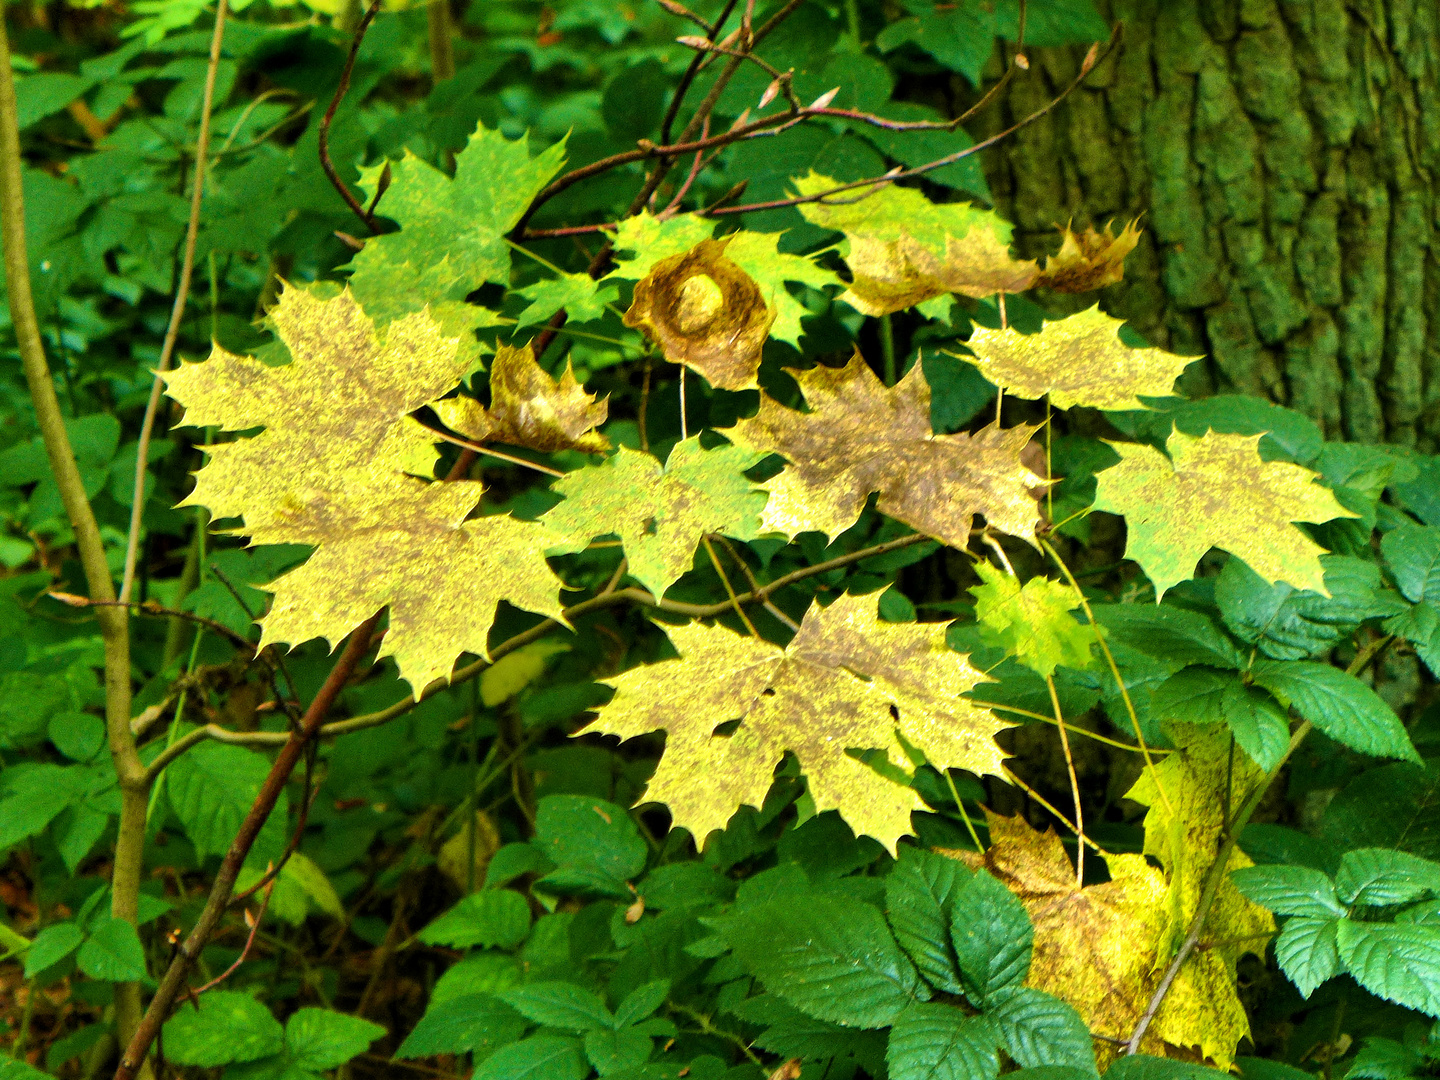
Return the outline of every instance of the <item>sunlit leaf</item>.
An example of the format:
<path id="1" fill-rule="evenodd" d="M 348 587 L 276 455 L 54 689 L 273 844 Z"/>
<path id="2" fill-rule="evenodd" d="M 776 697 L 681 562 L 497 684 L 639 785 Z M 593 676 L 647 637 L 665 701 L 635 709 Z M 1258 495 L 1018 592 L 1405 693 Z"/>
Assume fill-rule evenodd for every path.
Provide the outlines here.
<path id="1" fill-rule="evenodd" d="M 1269 582 L 1279 581 L 1326 595 L 1321 548 L 1292 522 L 1322 522 L 1356 515 L 1339 504 L 1331 491 L 1315 483 L 1315 474 L 1295 464 L 1261 460 L 1257 448 L 1260 438 L 1208 432 L 1196 438 L 1175 430 L 1167 441 L 1168 457 L 1147 444 L 1111 443 L 1122 461 L 1098 474 L 1095 507 L 1127 517 L 1126 557 L 1138 562 L 1155 587 L 1157 597 L 1192 574 L 1200 558 L 1214 545 L 1238 557 Z"/>
<path id="2" fill-rule="evenodd" d="M 886 388 L 857 354 L 844 368 L 818 367 L 793 373 L 811 410 L 801 414 L 762 396 L 759 414 L 723 432 L 737 445 L 757 451 L 784 454 L 791 465 L 763 485 L 770 493 L 763 520 L 766 528 L 792 537 L 804 531 L 819 531 L 834 537 L 856 522 L 871 492 L 879 492 L 879 510 L 957 548 L 966 546 L 975 514 L 983 514 L 991 527 L 1033 541 L 1039 510 L 1032 490 L 1044 482 L 1020 461 L 1033 429 L 1023 425 L 1004 430 L 989 426 L 974 434 L 935 435 L 930 424 L 930 390 L 919 363 L 896 386 Z"/>
<path id="3" fill-rule="evenodd" d="M 973 564 L 983 583 L 968 590 L 976 597 L 975 614 L 983 641 L 1005 649 L 1025 665 L 1043 676 L 1050 676 L 1060 664 L 1081 670 L 1089 665 L 1096 632 L 1090 626 L 1080 623 L 1070 614 L 1081 602 L 1075 591 L 1060 582 L 1037 575 L 1022 585 L 1016 577 L 984 561 Z"/>
<path id="4" fill-rule="evenodd" d="M 911 764 L 895 734 L 922 750 L 936 768 L 964 768 L 979 774 L 1002 775 L 1002 753 L 992 737 L 1008 725 L 960 697 L 984 677 L 945 644 L 945 624 L 889 624 L 877 619 L 878 593 L 867 597 L 843 596 L 826 608 L 813 607 L 787 649 L 719 628 L 691 625 L 666 628 L 681 658 L 631 670 L 609 681 L 618 691 L 589 730 L 630 738 L 662 728 L 667 731 L 666 749 L 645 797 L 668 805 L 676 825 L 688 828 L 700 843 L 741 805 L 762 806 L 775 767 L 787 749 L 797 756 L 818 812 L 836 808 L 857 833 L 869 833 L 893 851 L 898 837 L 910 831 L 910 812 L 923 806 L 915 792 L 889 780 L 844 751 L 879 749 L 900 769 Z M 715 735 L 715 727 L 738 718 L 742 723 L 731 735 Z"/>
<path id="5" fill-rule="evenodd" d="M 1135 248 L 1140 236 L 1137 219 L 1124 226 L 1117 237 L 1110 224 L 1102 230 L 1087 228 L 1080 234 L 1075 233 L 1068 224 L 1061 229 L 1062 243 L 1060 251 L 1048 259 L 1036 282 L 1036 286 L 1045 286 L 1060 292 L 1077 293 L 1092 291 L 1123 280 L 1123 260 Z"/>
<path id="6" fill-rule="evenodd" d="M 1021 398 L 1037 399 L 1048 394 L 1053 405 L 1063 409 L 1077 405 L 1108 410 L 1144 409 L 1141 397 L 1165 397 L 1173 394 L 1173 383 L 1182 371 L 1198 358 L 1178 356 L 1157 348 L 1130 348 L 1121 342 L 1118 333 L 1124 321 L 1111 318 L 1095 306 L 1059 320 L 1046 320 L 1039 334 L 1022 334 L 1012 328 L 996 330 L 978 326 L 965 344 L 975 356 L 963 358 L 976 365 L 988 381 Z"/>

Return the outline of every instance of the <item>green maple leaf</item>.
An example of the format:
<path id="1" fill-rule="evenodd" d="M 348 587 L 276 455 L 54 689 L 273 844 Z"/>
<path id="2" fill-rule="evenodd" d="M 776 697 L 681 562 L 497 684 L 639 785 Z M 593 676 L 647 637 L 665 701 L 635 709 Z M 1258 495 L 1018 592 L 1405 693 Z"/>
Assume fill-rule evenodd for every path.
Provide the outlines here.
<path id="1" fill-rule="evenodd" d="M 518 316 L 516 330 L 546 321 L 562 308 L 566 310 L 568 323 L 581 323 L 597 319 L 605 315 L 606 305 L 618 300 L 619 290 L 617 284 L 601 285 L 586 274 L 565 273 L 559 277 L 540 281 L 514 291 L 531 302 Z"/>
<path id="2" fill-rule="evenodd" d="M 1126 557 L 1138 562 L 1155 587 L 1158 600 L 1171 586 L 1192 576 L 1197 562 L 1213 545 L 1240 558 L 1268 582 L 1284 581 L 1299 589 L 1330 595 L 1324 584 L 1323 549 L 1293 524 L 1359 516 L 1341 505 L 1330 490 L 1315 483 L 1316 474 L 1292 463 L 1263 461 L 1258 452 L 1259 437 L 1213 433 L 1194 438 L 1176 430 L 1167 441 L 1168 456 L 1145 444 L 1108 443 L 1121 455 L 1121 462 L 1097 474 L 1096 508 L 1125 516 L 1128 525 Z"/>
<path id="3" fill-rule="evenodd" d="M 1178 356 L 1157 348 L 1130 348 L 1121 342 L 1118 331 L 1124 322 L 1107 315 L 1096 306 L 1059 320 L 1046 320 L 1039 334 L 1022 334 L 1012 328 L 1000 330 L 977 328 L 966 343 L 974 357 L 961 357 L 976 366 L 987 380 L 1020 398 L 1037 399 L 1048 394 L 1054 406 L 1064 409 L 1077 405 L 1108 410 L 1131 410 L 1148 408 L 1139 398 L 1171 396 L 1176 377 L 1198 358 Z"/>
<path id="4" fill-rule="evenodd" d="M 468 520 L 484 489 L 478 482 L 430 483 L 437 457 L 433 436 L 407 415 L 457 386 L 468 365 L 455 339 L 447 338 L 424 311 L 392 321 L 380 336 L 348 291 L 325 302 L 301 290 L 287 289 L 269 315 L 292 361 L 275 367 L 219 349 L 204 364 L 185 363 L 165 376 L 168 394 L 186 407 L 186 423 L 239 431 L 265 425 L 258 435 L 205 448 L 210 456 L 185 504 L 205 505 L 215 517 L 244 517 L 243 531 L 257 544 L 294 543 L 317 547 L 308 561 L 264 588 L 275 595 L 261 641 L 298 643 L 320 636 L 334 644 L 386 605 L 391 612 L 381 655 L 392 655 L 417 694 L 436 679 L 446 677 L 460 652 L 485 655 L 488 633 L 501 598 L 541 614 L 559 615 L 558 582 L 542 556 L 554 539 L 540 526 L 501 515 Z"/>
<path id="5" fill-rule="evenodd" d="M 787 281 L 818 289 L 841 284 L 839 277 L 809 258 L 777 250 L 783 234 L 742 231 L 724 237 L 728 242 L 724 253 L 757 283 L 777 315 L 769 336 L 797 346 L 802 333 L 801 320 L 810 313 L 786 288 Z M 608 277 L 635 280 L 643 279 L 658 261 L 687 252 L 713 235 L 713 225 L 687 214 L 661 219 L 646 213 L 621 221 L 614 241 L 617 251 L 634 251 L 633 256 L 617 258 L 617 267 Z"/>
<path id="6" fill-rule="evenodd" d="M 1036 262 L 1013 259 L 1009 253 L 1011 226 L 992 212 L 963 203 L 934 204 L 918 190 L 885 184 L 841 193 L 834 202 L 803 203 L 797 208 L 810 223 L 844 233 L 849 246 L 845 258 L 852 272 L 852 284 L 840 298 L 868 316 L 903 310 L 949 292 L 980 298 L 1000 292 L 1021 292 L 1033 285 L 1039 272 Z M 801 195 L 819 194 L 839 186 L 839 182 L 814 172 L 791 183 Z"/>
<path id="7" fill-rule="evenodd" d="M 556 552 L 582 550 L 594 537 L 619 534 L 629 563 L 629 573 L 659 598 L 691 566 L 696 545 L 707 533 L 720 532 L 741 540 L 754 539 L 760 532 L 759 516 L 765 501 L 764 491 L 742 474 L 765 455 L 729 445 L 703 451 L 697 435 L 675 445 L 663 467 L 655 457 L 623 447 L 606 462 L 571 472 L 556 482 L 553 489 L 567 498 L 543 516 L 540 523 L 566 541 Z"/>
<path id="8" fill-rule="evenodd" d="M 1048 678 L 1059 665 L 1082 670 L 1090 665 L 1094 631 L 1090 626 L 1077 622 L 1069 613 L 1080 605 L 1076 593 L 1063 583 L 1038 576 L 1021 585 L 1017 578 L 981 560 L 974 565 L 984 583 L 969 590 L 976 598 L 975 613 L 982 641 L 1003 648 L 1026 666 Z"/>
<path id="9" fill-rule="evenodd" d="M 457 156 L 454 179 L 409 153 L 390 165 L 391 180 L 378 211 L 401 225 L 400 231 L 370 238 L 352 262 L 351 291 L 377 323 L 447 301 L 460 306 L 448 314 L 457 322 L 469 307 L 479 319 L 492 314 L 462 303 L 466 295 L 487 282 L 509 283 L 511 253 L 503 240 L 538 193 L 564 164 L 563 140 L 531 158 L 526 139 L 512 141 L 481 125 Z M 361 185 L 372 198 L 376 195 L 383 165 L 362 170 Z"/>
<path id="10" fill-rule="evenodd" d="M 962 696 L 985 677 L 946 645 L 946 624 L 892 624 L 878 620 L 878 594 L 840 597 L 827 608 L 813 606 L 787 648 L 699 623 L 666 628 L 680 658 L 638 668 L 609 680 L 617 692 L 589 730 L 630 738 L 662 728 L 667 730 L 666 749 L 644 798 L 668 805 L 676 825 L 689 829 L 700 844 L 741 805 L 762 806 L 775 766 L 788 749 L 797 756 L 818 811 L 836 808 L 856 832 L 872 835 L 894 852 L 897 839 L 910 831 L 910 812 L 924 805 L 913 789 L 888 780 L 845 750 L 882 750 L 898 769 L 911 766 L 901 741 L 922 749 L 935 768 L 963 768 L 979 774 L 1003 775 L 1003 754 L 992 737 L 1009 725 Z M 715 735 L 716 726 L 738 718 L 741 725 L 729 736 Z"/>

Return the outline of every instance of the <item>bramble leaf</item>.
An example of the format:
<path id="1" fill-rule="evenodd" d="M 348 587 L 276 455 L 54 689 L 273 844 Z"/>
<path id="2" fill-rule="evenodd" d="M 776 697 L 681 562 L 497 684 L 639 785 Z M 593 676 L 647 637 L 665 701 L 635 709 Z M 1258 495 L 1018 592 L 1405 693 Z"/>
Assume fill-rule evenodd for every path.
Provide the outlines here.
<path id="1" fill-rule="evenodd" d="M 999 1062 L 996 1050 L 998 1035 L 992 1022 L 986 1016 L 968 1016 L 952 1005 L 926 1003 L 911 1005 L 896 1018 L 889 1038 L 886 1060 L 892 1080 L 988 1080 L 998 1074 Z"/>
<path id="2" fill-rule="evenodd" d="M 674 446 L 663 468 L 653 456 L 623 447 L 607 461 L 572 472 L 556 482 L 553 489 L 567 498 L 542 517 L 542 524 L 564 539 L 558 551 L 580 551 L 596 536 L 618 533 L 629 561 L 629 572 L 658 598 L 690 567 L 697 543 L 708 533 L 720 532 L 741 540 L 754 539 L 761 531 L 760 513 L 764 503 L 764 491 L 742 474 L 764 455 L 730 445 L 704 451 L 696 435 Z"/>
<path id="3" fill-rule="evenodd" d="M 888 624 L 878 620 L 878 595 L 840 597 L 827 608 L 813 607 L 786 649 L 718 628 L 693 625 L 666 628 L 680 658 L 632 670 L 609 681 L 618 691 L 589 730 L 630 738 L 662 728 L 667 730 L 667 746 L 645 797 L 669 805 L 675 824 L 689 829 L 699 843 L 726 823 L 740 805 L 762 806 L 774 768 L 787 749 L 796 754 L 818 812 L 836 808 L 856 833 L 869 833 L 893 851 L 898 837 L 910 831 L 910 812 L 924 805 L 914 791 L 892 782 L 844 751 L 880 749 L 897 768 L 910 765 L 895 733 L 922 750 L 937 769 L 964 768 L 978 774 L 1003 775 L 1002 754 L 992 736 L 1009 725 L 960 697 L 984 677 L 945 644 L 945 624 Z M 743 722 L 730 736 L 715 736 L 715 727 L 738 718 Z"/>
<path id="4" fill-rule="evenodd" d="M 553 539 L 541 526 L 502 515 L 466 520 L 484 490 L 478 482 L 427 483 L 437 458 L 433 437 L 406 415 L 455 387 L 467 364 L 424 312 L 393 321 L 378 340 L 370 320 L 348 292 L 326 302 L 289 288 L 270 314 L 293 360 L 278 368 L 219 349 L 203 364 L 185 364 L 165 376 L 169 394 L 187 407 L 186 423 L 235 431 L 266 425 L 259 435 L 206 448 L 211 455 L 185 504 L 205 505 L 215 517 L 244 516 L 244 531 L 257 543 L 304 543 L 318 546 L 307 562 L 267 587 L 276 597 L 263 624 L 262 642 L 302 642 L 321 636 L 334 643 L 388 604 L 391 618 L 380 655 L 392 655 L 417 695 L 436 678 L 446 677 L 462 651 L 484 656 L 496 605 L 502 598 L 526 610 L 557 616 L 559 583 L 542 557 Z"/>
<path id="5" fill-rule="evenodd" d="M 738 446 L 763 453 L 777 452 L 789 459 L 790 467 L 761 485 L 771 494 L 762 519 L 765 529 L 792 537 L 803 531 L 820 531 L 833 538 L 856 522 L 871 492 L 879 492 L 878 510 L 958 548 L 967 544 L 975 513 L 984 514 L 990 526 L 1032 542 L 1039 509 L 1031 490 L 1044 482 L 1020 461 L 1033 429 L 1023 425 L 1003 430 L 991 425 L 974 434 L 935 435 L 930 424 L 930 389 L 919 363 L 894 387 L 886 388 L 857 354 L 845 367 L 792 371 L 812 411 L 801 414 L 762 396 L 759 413 L 722 432 Z"/>
<path id="6" fill-rule="evenodd" d="M 1109 410 L 1146 409 L 1140 397 L 1165 397 L 1173 394 L 1173 383 L 1180 373 L 1198 358 L 1174 355 L 1158 348 L 1131 348 L 1120 341 L 1119 330 L 1124 322 L 1103 313 L 1097 305 L 1059 320 L 1046 320 L 1038 334 L 1022 334 L 1013 328 L 998 329 L 977 327 L 966 344 L 974 356 L 961 358 L 975 365 L 986 379 L 1014 396 L 1036 400 L 1048 394 L 1054 407 L 1065 409 L 1078 406 Z"/>
<path id="7" fill-rule="evenodd" d="M 1095 508 L 1127 517 L 1126 557 L 1138 562 L 1155 587 L 1157 598 L 1178 582 L 1190 578 L 1198 561 L 1213 545 L 1242 559 L 1265 579 L 1329 595 L 1324 586 L 1323 549 L 1291 523 L 1328 521 L 1337 517 L 1356 517 L 1337 502 L 1332 492 L 1314 482 L 1314 474 L 1296 464 L 1263 461 L 1256 450 L 1260 438 L 1208 432 L 1196 438 L 1174 430 L 1167 443 L 1169 458 L 1148 445 L 1109 443 L 1121 456 L 1121 462 L 1098 473 Z"/>
<path id="8" fill-rule="evenodd" d="M 975 615 L 983 642 L 1005 649 L 1026 666 L 1044 676 L 1051 676 L 1058 665 L 1084 670 L 1090 664 L 1095 629 L 1072 618 L 1070 612 L 1081 604 L 1077 594 L 1063 583 L 1040 576 L 1033 577 L 1022 585 L 1016 577 L 984 561 L 973 564 L 983 583 L 968 590 L 976 597 Z"/>
<path id="9" fill-rule="evenodd" d="M 606 420 L 609 406 L 605 400 L 597 401 L 575 380 L 570 363 L 558 381 L 536 363 L 531 347 L 515 348 L 501 344 L 490 367 L 490 404 L 488 408 L 469 397 L 448 398 L 432 406 L 444 425 L 474 442 L 500 442 L 548 453 L 568 449 L 599 453 L 609 448 L 609 440 L 595 429 Z"/>
<path id="10" fill-rule="evenodd" d="M 852 272 L 852 284 L 840 298 L 866 315 L 876 316 L 908 308 L 949 292 L 974 297 L 1023 291 L 1033 285 L 1039 272 L 1035 261 L 1013 259 L 1009 253 L 1011 227 L 991 211 L 978 209 L 967 203 L 933 204 L 918 189 L 882 184 L 870 188 L 844 192 L 833 202 L 803 203 L 797 208 L 810 223 L 844 233 L 850 246 L 845 258 Z M 791 182 L 800 195 L 818 194 L 839 186 L 840 182 L 813 172 Z"/>
<path id="11" fill-rule="evenodd" d="M 704 240 L 687 252 L 656 262 L 635 287 L 633 300 L 622 321 L 629 327 L 641 329 L 660 346 L 667 360 L 691 368 L 705 377 L 713 386 L 730 390 L 755 388 L 762 347 L 777 316 L 756 282 L 726 255 L 727 240 Z"/>
<path id="12" fill-rule="evenodd" d="M 1357 677 L 1330 665 L 1318 662 L 1261 660 L 1254 663 L 1253 672 L 1254 682 L 1269 691 L 1286 707 L 1290 707 L 1330 737 L 1356 750 L 1375 756 L 1392 757 L 1419 763 L 1421 759 L 1400 719 L 1378 694 Z"/>
<path id="13" fill-rule="evenodd" d="M 1090 227 L 1077 235 L 1068 224 L 1061 229 L 1062 243 L 1060 251 L 1048 259 L 1034 284 L 1066 293 L 1078 293 L 1092 291 L 1123 280 L 1123 260 L 1137 246 L 1140 231 L 1137 218 L 1123 227 L 1118 237 L 1113 232 L 1113 223 L 1106 225 L 1103 231 Z"/>

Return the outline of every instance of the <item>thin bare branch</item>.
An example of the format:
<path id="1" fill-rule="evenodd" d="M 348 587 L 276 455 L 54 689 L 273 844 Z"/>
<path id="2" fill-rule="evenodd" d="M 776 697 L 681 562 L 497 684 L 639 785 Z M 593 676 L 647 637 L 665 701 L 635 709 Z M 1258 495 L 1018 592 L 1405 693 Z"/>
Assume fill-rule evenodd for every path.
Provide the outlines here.
<path id="1" fill-rule="evenodd" d="M 318 127 L 318 154 L 323 171 L 347 205 L 374 234 L 378 232 L 372 209 L 367 209 L 355 197 L 339 174 L 333 163 L 329 150 L 329 131 L 335 115 L 348 90 L 358 52 L 367 31 L 380 8 L 382 0 L 372 0 L 356 29 L 337 89 Z"/>

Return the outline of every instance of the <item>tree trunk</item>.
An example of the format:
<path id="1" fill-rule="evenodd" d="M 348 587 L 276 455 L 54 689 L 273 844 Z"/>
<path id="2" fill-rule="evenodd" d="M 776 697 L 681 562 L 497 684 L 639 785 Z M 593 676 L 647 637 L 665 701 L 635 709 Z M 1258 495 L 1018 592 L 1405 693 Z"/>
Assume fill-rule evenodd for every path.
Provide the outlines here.
<path id="1" fill-rule="evenodd" d="M 1054 226 L 1068 221 L 1103 223 L 1144 213 L 1145 236 L 1126 264 L 1126 281 L 1101 295 L 1104 308 L 1172 352 L 1207 355 L 1180 382 L 1186 395 L 1239 391 L 1266 396 L 1313 417 L 1331 439 L 1394 442 L 1433 452 L 1440 447 L 1440 280 L 1435 258 L 1437 158 L 1440 154 L 1440 0 L 1098 0 L 1101 11 L 1125 24 L 1122 44 L 1068 101 L 985 158 L 998 210 L 1017 225 L 1017 246 L 1028 255 L 1055 250 Z M 1031 68 L 983 118 L 987 135 L 1039 107 L 1075 76 L 1084 49 L 1030 50 Z M 1096 299 L 1056 297 L 1056 310 L 1073 310 Z"/>

